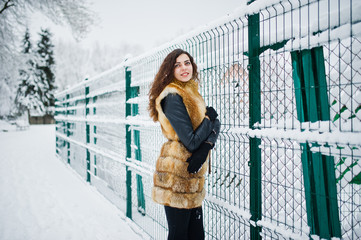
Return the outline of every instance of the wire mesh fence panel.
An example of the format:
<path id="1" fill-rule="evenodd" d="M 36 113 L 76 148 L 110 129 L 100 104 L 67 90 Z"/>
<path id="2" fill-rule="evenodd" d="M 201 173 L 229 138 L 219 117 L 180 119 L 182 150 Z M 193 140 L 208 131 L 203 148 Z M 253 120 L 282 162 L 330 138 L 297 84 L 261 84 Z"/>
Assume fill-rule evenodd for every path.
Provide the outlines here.
<path id="1" fill-rule="evenodd" d="M 132 160 L 141 162 L 142 166 L 148 172 L 137 172 L 132 175 L 132 201 L 134 212 L 132 219 L 136 223 L 150 236 L 155 239 L 166 239 L 166 219 L 163 208 L 152 201 L 151 195 L 151 191 L 153 184 L 153 173 L 155 165 L 155 160 L 158 158 L 159 150 L 164 142 L 159 124 L 155 124 L 149 119 L 148 106 L 148 95 L 150 84 L 160 65 L 161 57 L 153 56 L 144 59 L 140 59 L 137 63 L 131 65 L 131 71 L 132 75 L 131 86 L 135 86 L 139 88 L 137 92 L 137 96 L 130 101 L 135 108 L 132 109 L 132 115 L 137 115 L 132 118 L 132 142 L 133 146 L 132 151 Z"/>
<path id="2" fill-rule="evenodd" d="M 163 206 L 153 203 L 151 195 L 155 165 L 162 145 L 165 141 L 159 124 L 150 119 L 148 111 L 148 93 L 152 82 L 165 56 L 176 48 L 182 48 L 192 55 L 198 67 L 200 82 L 199 90 L 207 105 L 216 108 L 221 125 L 221 131 L 217 143 L 210 156 L 210 173 L 206 178 L 207 195 L 203 205 L 206 239 L 303 239 L 313 237 L 328 239 L 361 239 L 361 144 L 360 140 L 361 124 L 361 3 L 354 1 L 322 0 L 251 1 L 224 18 L 155 50 L 127 60 L 116 68 L 81 83 L 57 95 L 57 155 L 97 188 L 121 209 L 153 239 L 167 239 L 167 224 Z"/>
<path id="3" fill-rule="evenodd" d="M 347 38 L 328 43 L 324 48 L 328 93 L 330 108 L 330 121 L 329 126 L 322 126 L 327 128 L 334 132 L 347 132 L 360 133 L 361 129 L 361 116 L 359 110 L 361 107 L 361 63 L 360 54 L 361 46 L 360 39 L 356 37 L 347 37 Z M 337 186 L 337 195 L 338 205 L 340 209 L 340 218 L 342 235 L 344 239 L 357 239 L 361 237 L 361 220 L 360 216 L 361 210 L 361 163 L 359 160 L 361 157 L 360 146 L 339 143 L 328 146 L 315 146 L 313 149 L 333 158 L 335 166 L 335 174 Z"/>
<path id="4" fill-rule="evenodd" d="M 360 74 L 361 64 L 360 54 L 361 48 L 361 44 L 360 40 L 354 37 L 331 43 L 324 47 L 324 51 L 326 63 L 326 74 L 328 78 L 329 95 L 331 116 L 332 123 L 331 128 L 341 131 L 352 132 L 360 132 L 361 130 L 360 126 L 361 116 L 359 111 L 361 102 L 360 90 L 361 78 Z"/>

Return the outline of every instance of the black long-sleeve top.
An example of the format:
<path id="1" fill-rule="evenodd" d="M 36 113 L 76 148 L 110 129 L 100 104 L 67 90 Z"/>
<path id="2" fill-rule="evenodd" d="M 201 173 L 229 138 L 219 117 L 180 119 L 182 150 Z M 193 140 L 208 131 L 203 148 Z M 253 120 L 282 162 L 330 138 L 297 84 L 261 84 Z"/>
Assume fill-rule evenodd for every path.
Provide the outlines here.
<path id="1" fill-rule="evenodd" d="M 207 118 L 205 118 L 196 130 L 193 130 L 192 123 L 182 99 L 181 95 L 175 94 L 168 94 L 161 102 L 162 110 L 177 134 L 180 140 L 187 149 L 188 151 L 193 152 L 199 147 L 201 143 L 205 141 L 210 142 L 214 145 L 218 137 L 220 129 L 220 123 L 218 119 L 211 121 Z"/>

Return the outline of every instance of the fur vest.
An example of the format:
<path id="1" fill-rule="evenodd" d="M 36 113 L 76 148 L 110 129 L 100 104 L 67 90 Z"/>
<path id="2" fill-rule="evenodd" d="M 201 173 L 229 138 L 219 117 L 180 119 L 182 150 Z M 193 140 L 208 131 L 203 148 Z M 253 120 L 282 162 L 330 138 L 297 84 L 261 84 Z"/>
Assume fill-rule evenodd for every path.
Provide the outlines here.
<path id="1" fill-rule="evenodd" d="M 205 116 L 206 108 L 204 101 L 198 90 L 198 84 L 193 79 L 186 83 L 175 80 L 166 87 L 161 93 L 156 100 L 156 109 L 158 113 L 158 117 L 163 134 L 168 140 L 163 145 L 159 156 L 156 163 L 156 169 L 153 177 L 154 185 L 152 191 L 152 197 L 154 201 L 160 204 L 177 208 L 187 209 L 200 207 L 205 196 L 204 184 L 205 180 L 204 175 L 207 170 L 207 160 L 200 171 L 194 174 L 189 174 L 187 170 L 188 164 L 186 161 L 191 155 L 191 154 L 180 141 L 175 131 L 166 117 L 162 110 L 161 104 L 161 100 L 171 93 L 176 93 L 181 96 L 191 120 L 192 124 L 194 130 L 201 124 Z"/>

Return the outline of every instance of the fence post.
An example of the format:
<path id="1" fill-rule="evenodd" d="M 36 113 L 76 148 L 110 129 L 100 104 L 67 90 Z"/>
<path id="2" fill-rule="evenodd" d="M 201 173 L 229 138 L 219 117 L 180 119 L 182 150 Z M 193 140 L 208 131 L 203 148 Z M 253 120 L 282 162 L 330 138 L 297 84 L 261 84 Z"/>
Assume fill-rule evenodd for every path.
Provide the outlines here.
<path id="1" fill-rule="evenodd" d="M 67 163 L 69 164 L 71 163 L 70 154 L 70 143 L 68 140 L 67 145 Z M 69 94 L 66 94 L 66 115 L 68 118 L 69 114 L 69 109 L 68 111 L 69 103 Z M 70 133 L 70 128 L 71 126 L 68 120 L 66 123 L 66 135 L 69 139 Z"/>
<path id="2" fill-rule="evenodd" d="M 318 152 L 312 151 L 308 142 L 301 144 L 302 153 L 301 155 L 305 188 L 306 205 L 308 225 L 311 227 L 311 234 L 317 234 L 322 238 L 341 237 L 341 228 L 338 214 L 337 195 L 334 160 L 333 156 L 325 156 Z M 291 53 L 297 113 L 299 122 L 307 122 L 326 121 L 330 121 L 329 103 L 327 93 L 327 88 L 323 52 L 322 47 L 317 47 L 310 50 L 295 51 Z"/>
<path id="3" fill-rule="evenodd" d="M 141 176 L 137 174 L 136 176 L 137 182 L 137 193 L 138 207 L 138 211 L 143 215 L 145 215 L 145 204 L 144 193 L 143 189 L 142 176 Z M 135 158 L 136 160 L 141 161 L 142 160 L 141 156 L 140 139 L 140 131 L 138 130 L 133 130 L 134 140 L 133 142 L 135 147 L 136 147 L 135 152 Z M 139 87 L 132 87 L 131 90 L 131 97 L 133 98 L 138 96 L 139 94 Z M 138 115 L 138 104 L 133 103 L 132 106 L 132 116 L 134 116 Z"/>
<path id="4" fill-rule="evenodd" d="M 139 174 L 136 175 L 137 187 L 137 197 L 138 203 L 137 207 L 139 212 L 143 215 L 145 215 L 145 203 L 143 187 L 142 178 Z M 126 101 L 132 98 L 138 97 L 139 93 L 139 87 L 131 87 L 131 72 L 130 67 L 126 67 Z M 141 161 L 140 137 L 140 133 L 139 130 L 132 130 L 134 138 L 133 143 L 136 148 L 134 152 L 135 152 L 135 160 Z M 138 115 L 138 104 L 133 103 L 133 104 L 126 103 L 127 105 L 126 112 L 126 116 L 134 116 Z M 132 147 L 132 132 L 128 129 L 131 129 L 128 124 L 127 133 L 127 159 L 131 157 Z M 129 191 L 130 197 L 131 195 L 131 186 L 127 184 L 127 192 Z M 129 202 L 127 200 L 127 208 L 128 210 L 128 203 L 131 212 L 131 197 Z"/>
<path id="5" fill-rule="evenodd" d="M 93 128 L 93 144 L 96 145 L 97 143 L 97 127 L 94 123 Z M 97 165 L 96 155 L 97 154 L 93 153 L 93 157 L 94 163 L 93 161 L 94 171 L 94 176 L 98 175 L 97 174 L 97 168 L 96 163 Z M 95 105 L 94 105 L 93 106 L 93 114 L 95 117 L 96 113 L 96 109 Z M 93 99 L 93 104 L 94 104 L 95 104 L 97 100 L 97 96 L 94 96 Z"/>
<path id="6" fill-rule="evenodd" d="M 87 120 L 87 116 L 89 115 L 89 106 L 88 108 L 89 100 L 89 96 L 88 98 L 89 90 L 89 86 L 85 85 L 85 116 L 86 134 L 86 141 L 87 145 L 90 144 L 90 126 L 86 120 Z M 91 181 L 90 172 L 90 161 L 91 155 L 89 150 L 87 147 L 86 152 L 86 161 L 87 169 L 86 178 L 87 182 L 89 182 Z M 88 80 L 86 77 L 85 81 Z"/>
<path id="7" fill-rule="evenodd" d="M 131 176 L 131 172 L 128 168 L 128 166 L 126 166 L 126 189 L 127 195 L 126 212 L 126 216 L 131 219 L 132 217 L 132 200 L 131 181 L 132 181 Z M 130 67 L 126 67 L 125 70 L 125 77 L 126 91 L 125 89 L 126 95 L 126 101 L 131 98 L 131 74 Z M 130 129 L 131 129 L 129 124 L 126 124 L 126 160 L 130 159 L 131 157 L 131 133 Z M 125 107 L 126 107 L 125 112 L 126 117 L 131 116 L 131 104 L 130 104 L 126 102 Z"/>
<path id="8" fill-rule="evenodd" d="M 259 14 L 255 14 L 248 17 L 248 37 L 249 59 L 248 69 L 249 71 L 249 128 L 255 129 L 254 124 L 261 121 L 261 113 L 260 76 L 260 62 L 259 58 L 260 50 L 260 39 Z M 250 168 L 250 203 L 251 221 L 256 222 L 262 218 L 261 199 L 261 151 L 259 146 L 261 143 L 261 139 L 254 137 L 250 137 L 249 141 L 250 147 L 250 160 L 248 164 Z M 262 228 L 251 223 L 250 228 L 252 240 L 261 239 L 260 233 Z M 248 2 L 248 4 L 252 3 L 254 0 Z"/>

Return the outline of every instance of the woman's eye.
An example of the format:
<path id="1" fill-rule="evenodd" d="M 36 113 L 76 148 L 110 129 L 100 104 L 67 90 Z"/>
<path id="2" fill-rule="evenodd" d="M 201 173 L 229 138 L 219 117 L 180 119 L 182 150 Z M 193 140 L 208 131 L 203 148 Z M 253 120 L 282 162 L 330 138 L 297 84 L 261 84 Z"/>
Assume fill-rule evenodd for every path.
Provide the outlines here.
<path id="1" fill-rule="evenodd" d="M 175 64 L 174 68 L 175 66 L 175 68 L 179 67 L 179 64 Z"/>
<path id="2" fill-rule="evenodd" d="M 186 62 L 185 65 L 190 65 L 191 63 L 190 62 Z"/>

